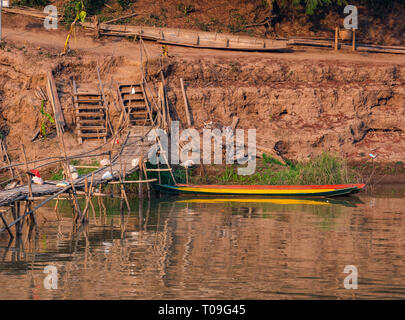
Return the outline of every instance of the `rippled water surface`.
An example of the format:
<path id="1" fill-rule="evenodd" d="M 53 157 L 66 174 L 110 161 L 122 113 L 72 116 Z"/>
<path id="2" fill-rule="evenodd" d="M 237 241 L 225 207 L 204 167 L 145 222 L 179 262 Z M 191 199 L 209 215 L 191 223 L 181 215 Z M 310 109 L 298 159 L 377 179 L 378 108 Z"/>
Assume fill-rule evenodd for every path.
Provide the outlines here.
<path id="1" fill-rule="evenodd" d="M 30 232 L 26 223 L 20 240 L 9 241 L 7 233 L 0 234 L 0 299 L 302 299 L 405 298 L 405 271 L 403 262 L 405 253 L 405 186 L 391 186 L 353 197 L 325 200 L 254 198 L 210 198 L 172 197 L 139 202 L 135 199 L 130 201 L 131 212 L 120 210 L 120 202 L 104 199 L 103 204 L 94 198 L 95 215 L 90 210 L 90 223 L 84 227 L 73 227 L 71 209 L 67 203 L 60 203 L 56 214 L 53 205 L 42 209 L 37 214 L 38 226 Z M 344 286 L 344 267 L 352 264 L 358 269 L 358 290 L 347 290 Z M 46 289 L 44 285 L 47 275 L 43 270 L 48 266 L 56 266 L 58 289 Z"/>

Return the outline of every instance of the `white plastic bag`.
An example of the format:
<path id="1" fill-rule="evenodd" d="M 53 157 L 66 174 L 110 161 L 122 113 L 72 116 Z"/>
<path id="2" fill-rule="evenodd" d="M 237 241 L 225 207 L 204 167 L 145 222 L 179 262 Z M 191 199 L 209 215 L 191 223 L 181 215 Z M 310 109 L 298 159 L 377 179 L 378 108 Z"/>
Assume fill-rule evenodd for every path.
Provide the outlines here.
<path id="1" fill-rule="evenodd" d="M 107 179 L 112 179 L 112 175 L 111 172 L 108 171 L 106 172 L 102 175 L 102 179 L 109 180 Z"/>
<path id="2" fill-rule="evenodd" d="M 132 159 L 132 167 L 137 167 L 139 164 L 139 158 L 135 158 L 137 159 Z"/>

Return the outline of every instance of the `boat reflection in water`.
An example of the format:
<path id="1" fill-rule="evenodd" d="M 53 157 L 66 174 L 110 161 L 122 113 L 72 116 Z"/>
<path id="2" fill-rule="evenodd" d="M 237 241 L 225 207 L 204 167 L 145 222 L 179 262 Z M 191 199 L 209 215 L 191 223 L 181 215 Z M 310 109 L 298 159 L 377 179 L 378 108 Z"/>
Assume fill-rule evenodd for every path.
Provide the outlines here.
<path id="1" fill-rule="evenodd" d="M 251 198 L 253 197 L 245 198 L 238 198 L 234 197 L 224 198 L 194 198 L 178 200 L 175 202 L 180 203 L 203 203 L 207 204 L 212 203 L 261 203 L 266 204 L 266 203 L 282 205 L 320 205 L 329 206 L 333 204 L 338 205 L 342 205 L 348 207 L 356 207 L 356 204 L 363 203 L 360 199 L 352 196 L 344 199 L 320 198 L 289 198 L 285 197 L 281 198 Z"/>

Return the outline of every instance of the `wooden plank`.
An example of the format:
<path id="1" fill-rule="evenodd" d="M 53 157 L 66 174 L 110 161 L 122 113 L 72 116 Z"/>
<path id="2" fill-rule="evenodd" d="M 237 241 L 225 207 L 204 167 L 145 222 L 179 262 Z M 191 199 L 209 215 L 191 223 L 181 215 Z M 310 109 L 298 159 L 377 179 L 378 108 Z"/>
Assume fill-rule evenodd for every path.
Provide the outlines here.
<path id="1" fill-rule="evenodd" d="M 397 50 L 393 49 L 379 48 L 376 46 L 370 47 L 372 46 L 366 46 L 358 44 L 356 46 L 356 51 L 362 51 L 379 53 L 398 54 L 405 54 L 405 50 Z"/>
<path id="2" fill-rule="evenodd" d="M 73 94 L 73 96 L 77 96 L 77 97 L 81 96 L 90 98 L 93 97 L 101 97 L 101 95 L 100 94 L 95 92 L 91 93 L 87 92 L 81 92 L 79 93 L 77 92 Z"/>
<path id="3" fill-rule="evenodd" d="M 75 123 L 86 124 L 102 124 L 104 123 L 104 119 L 80 119 L 75 121 L 77 122 Z"/>
<path id="4" fill-rule="evenodd" d="M 103 126 L 86 126 L 80 125 L 82 126 L 77 126 L 82 130 L 105 130 L 107 129 Z"/>
<path id="5" fill-rule="evenodd" d="M 119 87 L 121 91 L 124 88 L 130 88 L 134 87 L 137 88 L 135 87 L 141 88 L 141 84 L 137 83 L 133 84 L 125 84 L 121 83 L 120 82 Z"/>
<path id="6" fill-rule="evenodd" d="M 22 9 L 20 8 L 11 8 L 3 7 L 2 10 L 6 13 L 19 14 L 33 17 L 38 18 L 42 20 L 44 20 L 48 15 L 40 11 L 27 8 Z"/>
<path id="7" fill-rule="evenodd" d="M 48 73 L 48 91 L 49 89 L 48 95 L 50 98 L 52 105 L 54 109 L 55 121 L 58 121 L 59 124 L 62 129 L 66 126 L 65 121 L 58 94 L 54 78 L 51 70 Z"/>
<path id="8" fill-rule="evenodd" d="M 135 98 L 137 97 L 130 98 L 126 98 L 122 97 L 122 100 L 126 102 L 130 101 L 131 102 L 138 102 L 142 101 L 142 102 L 144 101 L 143 97 L 141 97 Z"/>
<path id="9" fill-rule="evenodd" d="M 132 115 L 140 115 L 145 116 L 149 113 L 148 112 L 144 111 L 137 111 L 133 110 L 129 113 Z"/>
<path id="10" fill-rule="evenodd" d="M 76 106 L 76 111 L 87 110 L 94 110 L 94 112 L 100 112 L 104 111 L 104 107 L 100 106 L 86 106 L 82 105 L 77 107 Z"/>
<path id="11" fill-rule="evenodd" d="M 122 92 L 123 101 L 124 100 L 135 100 L 137 98 L 143 99 L 143 97 L 142 92 L 140 92 L 136 91 L 135 93 L 127 92 Z"/>
<path id="12" fill-rule="evenodd" d="M 106 132 L 102 133 L 85 133 L 81 132 L 79 136 L 83 138 L 93 138 L 106 137 L 107 135 L 107 133 Z M 84 130 L 86 129 L 81 128 Z"/>
<path id="13" fill-rule="evenodd" d="M 79 99 L 78 98 L 77 103 L 81 104 L 79 103 L 90 104 L 95 104 L 93 103 L 99 104 L 103 102 L 100 98 L 100 101 L 99 99 L 95 100 L 97 99 L 89 99 L 85 100 L 83 99 Z"/>
<path id="14" fill-rule="evenodd" d="M 96 112 L 79 112 L 77 109 L 76 114 L 76 116 L 85 117 L 104 117 L 104 113 Z"/>

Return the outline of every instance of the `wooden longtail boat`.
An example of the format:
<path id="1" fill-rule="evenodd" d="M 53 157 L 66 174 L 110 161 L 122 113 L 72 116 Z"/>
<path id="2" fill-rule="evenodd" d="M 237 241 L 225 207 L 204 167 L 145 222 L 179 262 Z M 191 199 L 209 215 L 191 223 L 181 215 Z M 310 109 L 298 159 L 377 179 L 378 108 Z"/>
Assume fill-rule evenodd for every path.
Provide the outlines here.
<path id="1" fill-rule="evenodd" d="M 199 185 L 177 184 L 173 186 L 169 185 L 155 184 L 154 188 L 161 191 L 178 194 L 199 194 L 222 195 L 245 195 L 288 196 L 323 197 L 327 197 L 343 195 L 347 195 L 359 192 L 365 185 L 363 184 L 328 185 L 281 185 L 277 186 L 259 185 Z"/>

